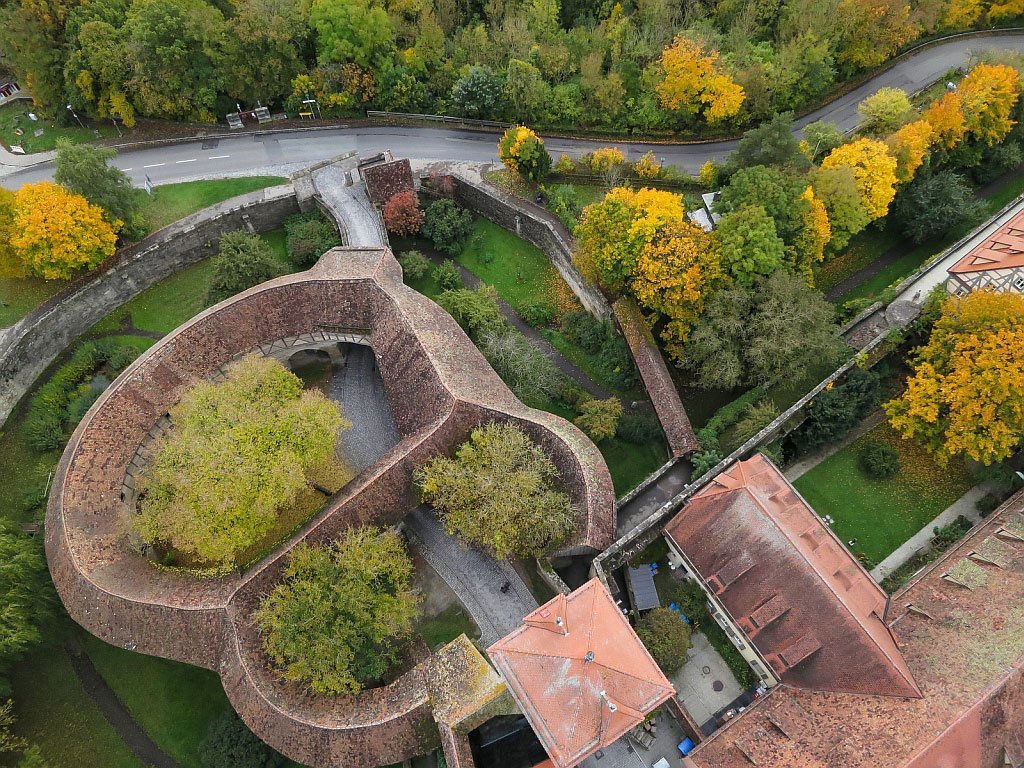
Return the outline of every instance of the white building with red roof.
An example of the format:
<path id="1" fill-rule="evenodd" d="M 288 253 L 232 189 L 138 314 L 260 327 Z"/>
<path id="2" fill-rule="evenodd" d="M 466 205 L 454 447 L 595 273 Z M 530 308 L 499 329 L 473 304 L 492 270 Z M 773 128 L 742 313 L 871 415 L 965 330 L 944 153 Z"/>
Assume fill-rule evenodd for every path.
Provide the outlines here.
<path id="1" fill-rule="evenodd" d="M 962 296 L 982 288 L 990 288 L 1002 292 L 1011 291 L 1024 294 L 1024 210 L 1020 210 L 1007 221 L 987 234 L 948 269 L 947 289 L 949 293 Z"/>

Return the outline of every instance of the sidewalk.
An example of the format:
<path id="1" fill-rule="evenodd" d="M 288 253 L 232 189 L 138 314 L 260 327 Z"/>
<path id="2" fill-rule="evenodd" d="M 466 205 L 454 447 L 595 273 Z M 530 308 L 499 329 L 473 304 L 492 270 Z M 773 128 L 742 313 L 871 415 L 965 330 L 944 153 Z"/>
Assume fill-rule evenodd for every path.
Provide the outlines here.
<path id="1" fill-rule="evenodd" d="M 55 150 L 21 155 L 10 152 L 0 143 L 0 176 L 8 175 L 22 169 L 35 166 L 53 160 L 57 154 Z"/>
<path id="2" fill-rule="evenodd" d="M 937 516 L 872 570 L 869 574 L 880 583 L 886 576 L 909 560 L 916 554 L 927 547 L 934 534 L 934 528 L 946 526 L 961 515 L 976 523 L 980 521 L 981 517 L 975 505 L 977 501 L 992 490 L 988 483 L 982 483 L 969 490 L 966 494 Z"/>

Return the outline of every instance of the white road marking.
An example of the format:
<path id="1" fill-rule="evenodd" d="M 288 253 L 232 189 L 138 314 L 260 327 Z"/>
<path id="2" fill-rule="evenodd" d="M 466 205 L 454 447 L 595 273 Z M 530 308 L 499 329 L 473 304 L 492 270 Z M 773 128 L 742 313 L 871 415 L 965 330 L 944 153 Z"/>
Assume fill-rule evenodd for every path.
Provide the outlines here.
<path id="1" fill-rule="evenodd" d="M 143 168 L 145 169 L 149 168 L 160 167 L 166 165 L 166 163 L 155 163 L 157 164 L 144 165 Z"/>
<path id="2" fill-rule="evenodd" d="M 127 172 L 132 170 L 131 166 L 127 168 L 120 169 L 123 171 L 121 172 Z"/>
<path id="3" fill-rule="evenodd" d="M 228 158 L 231 156 L 229 155 L 220 155 L 216 156 L 211 156 L 206 159 L 223 159 Z"/>
<path id="4" fill-rule="evenodd" d="M 195 162 L 198 160 L 196 159 L 185 159 L 187 160 L 183 160 L 175 161 L 175 164 L 179 164 Z"/>

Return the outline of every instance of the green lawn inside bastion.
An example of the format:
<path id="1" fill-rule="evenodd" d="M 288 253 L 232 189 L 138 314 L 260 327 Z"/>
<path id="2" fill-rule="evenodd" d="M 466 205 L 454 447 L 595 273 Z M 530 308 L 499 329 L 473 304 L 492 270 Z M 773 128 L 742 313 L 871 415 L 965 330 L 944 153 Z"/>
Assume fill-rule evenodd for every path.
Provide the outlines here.
<path id="1" fill-rule="evenodd" d="M 903 439 L 884 422 L 824 461 L 796 480 L 794 485 L 820 516 L 830 515 L 835 521 L 832 529 L 845 543 L 856 538 L 857 544 L 849 548 L 857 555 L 864 554 L 870 567 L 876 565 L 968 491 L 974 483 L 964 464 L 954 460 L 943 468 L 916 442 Z M 898 450 L 901 469 L 897 475 L 887 480 L 872 480 L 859 468 L 859 454 L 864 445 L 871 441 L 881 441 Z"/>

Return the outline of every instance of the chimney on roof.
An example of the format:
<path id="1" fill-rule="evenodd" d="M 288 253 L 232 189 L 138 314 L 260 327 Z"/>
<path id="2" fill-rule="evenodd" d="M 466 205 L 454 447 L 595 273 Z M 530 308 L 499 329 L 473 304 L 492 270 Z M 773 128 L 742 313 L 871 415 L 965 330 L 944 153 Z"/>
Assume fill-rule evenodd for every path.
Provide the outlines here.
<path id="1" fill-rule="evenodd" d="M 585 663 L 593 662 L 595 657 L 595 653 L 591 650 L 586 653 L 583 659 Z"/>

